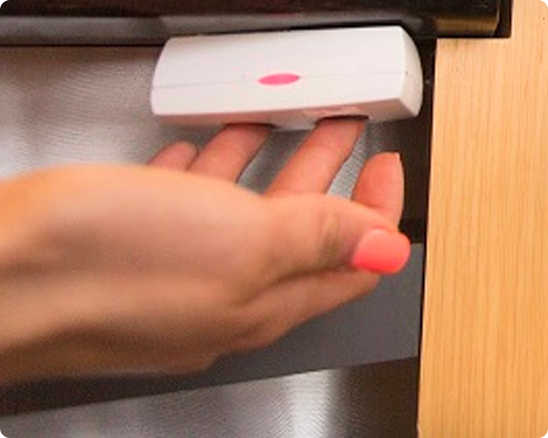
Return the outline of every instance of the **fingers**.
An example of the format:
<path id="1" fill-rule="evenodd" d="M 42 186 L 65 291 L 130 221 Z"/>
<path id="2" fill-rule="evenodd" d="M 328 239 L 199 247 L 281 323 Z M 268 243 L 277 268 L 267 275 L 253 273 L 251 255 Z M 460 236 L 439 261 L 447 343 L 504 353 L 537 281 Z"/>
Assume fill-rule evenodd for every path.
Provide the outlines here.
<path id="1" fill-rule="evenodd" d="M 355 143 L 359 137 L 365 125 L 365 121 L 355 120 L 344 120 L 327 120 L 321 121 L 311 134 L 303 143 L 295 154 L 273 182 L 266 193 L 270 195 L 286 194 L 290 193 L 297 194 L 314 192 L 319 193 L 327 190 L 341 167 L 351 154 Z"/>
<path id="2" fill-rule="evenodd" d="M 165 148 L 149 161 L 149 165 L 177 170 L 184 170 L 188 169 L 198 155 L 198 150 L 193 144 L 186 142 L 179 142 Z"/>
<path id="3" fill-rule="evenodd" d="M 365 121 L 353 120 L 324 120 L 319 123 L 317 127 L 304 142 L 296 153 L 274 181 L 266 193 L 271 194 L 323 192 L 327 190 L 341 167 L 350 155 L 357 140 L 365 125 Z M 188 171 L 231 181 L 237 180 L 243 171 L 256 155 L 271 130 L 267 126 L 251 125 L 232 125 L 225 128 L 210 141 L 198 156 L 194 147 L 187 143 L 180 143 L 167 148 L 151 160 L 150 164 L 163 167 Z"/>
<path id="4" fill-rule="evenodd" d="M 267 138 L 270 131 L 270 127 L 259 125 L 232 125 L 226 127 L 208 143 L 189 169 L 190 172 L 231 181 L 236 181 L 243 171 L 256 155 L 260 148 Z"/>
<path id="5" fill-rule="evenodd" d="M 211 140 L 199 154 L 195 146 L 187 142 L 181 142 L 168 146 L 147 163 L 153 166 L 185 171 L 218 178 L 230 181 L 236 181 L 257 153 L 269 134 L 269 127 L 257 125 L 231 125 L 226 127 Z"/>
<path id="6" fill-rule="evenodd" d="M 404 199 L 404 180 L 403 171 L 399 154 L 395 153 L 384 153 L 375 156 L 368 161 L 362 170 L 359 177 L 352 196 L 353 200 L 374 210 L 383 216 L 395 226 L 399 224 L 402 212 Z"/>

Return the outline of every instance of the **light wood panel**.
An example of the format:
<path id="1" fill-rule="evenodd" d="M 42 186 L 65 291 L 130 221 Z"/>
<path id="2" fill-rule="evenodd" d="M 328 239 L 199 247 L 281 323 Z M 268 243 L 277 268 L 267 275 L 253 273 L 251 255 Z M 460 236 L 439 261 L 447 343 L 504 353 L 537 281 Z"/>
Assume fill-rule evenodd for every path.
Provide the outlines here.
<path id="1" fill-rule="evenodd" d="M 541 438 L 548 430 L 548 9 L 540 0 L 514 0 L 513 38 L 502 40 L 440 40 L 438 47 L 436 78 L 431 190 L 420 399 L 419 431 L 422 438 L 503 438 Z"/>

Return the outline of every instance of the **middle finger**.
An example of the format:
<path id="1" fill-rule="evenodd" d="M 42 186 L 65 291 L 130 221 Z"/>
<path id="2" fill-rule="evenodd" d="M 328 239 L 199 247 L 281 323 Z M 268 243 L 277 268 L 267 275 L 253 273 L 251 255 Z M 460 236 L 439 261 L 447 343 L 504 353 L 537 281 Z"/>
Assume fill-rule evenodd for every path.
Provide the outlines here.
<path id="1" fill-rule="evenodd" d="M 356 142 L 365 126 L 365 121 L 348 119 L 330 120 L 322 120 L 274 180 L 266 193 L 272 195 L 289 193 L 293 194 L 308 193 L 319 193 L 324 192 L 328 189 L 341 167 L 350 155 Z"/>

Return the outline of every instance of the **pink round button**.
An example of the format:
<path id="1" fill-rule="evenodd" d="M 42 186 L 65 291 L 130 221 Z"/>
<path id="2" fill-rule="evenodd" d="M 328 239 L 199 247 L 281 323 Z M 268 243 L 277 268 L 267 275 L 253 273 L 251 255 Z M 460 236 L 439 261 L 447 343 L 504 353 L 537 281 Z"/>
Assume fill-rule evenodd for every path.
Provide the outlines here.
<path id="1" fill-rule="evenodd" d="M 296 82 L 300 80 L 300 76 L 292 73 L 278 73 L 269 75 L 259 78 L 258 82 L 262 84 L 262 85 L 275 86 L 287 85 Z"/>

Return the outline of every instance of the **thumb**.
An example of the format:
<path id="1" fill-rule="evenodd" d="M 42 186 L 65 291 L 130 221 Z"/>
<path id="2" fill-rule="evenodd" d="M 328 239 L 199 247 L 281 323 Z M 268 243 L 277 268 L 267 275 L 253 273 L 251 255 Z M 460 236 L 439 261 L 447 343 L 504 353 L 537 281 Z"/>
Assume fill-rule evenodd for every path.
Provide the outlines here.
<path id="1" fill-rule="evenodd" d="M 377 273 L 394 273 L 402 269 L 409 257 L 410 243 L 406 236 L 400 234 L 392 222 L 378 212 L 352 201 L 320 195 L 303 196 L 272 199 L 276 232 L 269 245 L 271 258 L 276 266 L 276 272 L 281 277 L 291 276 L 305 273 L 346 268 L 365 270 Z"/>

